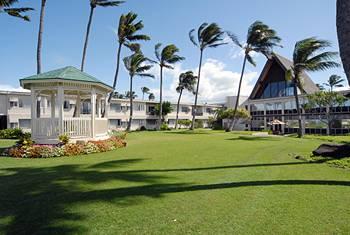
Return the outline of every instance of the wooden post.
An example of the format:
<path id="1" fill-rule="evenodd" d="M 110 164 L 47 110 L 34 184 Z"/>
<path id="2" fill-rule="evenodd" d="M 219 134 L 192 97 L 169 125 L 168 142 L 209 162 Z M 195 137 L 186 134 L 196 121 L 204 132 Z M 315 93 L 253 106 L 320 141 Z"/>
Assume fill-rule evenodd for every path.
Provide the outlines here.
<path id="1" fill-rule="evenodd" d="M 77 94 L 76 107 L 76 117 L 80 117 L 81 111 L 81 99 L 79 90 Z"/>
<path id="2" fill-rule="evenodd" d="M 56 104 L 55 99 L 55 94 L 53 91 L 51 94 L 51 119 L 55 119 L 56 115 L 55 112 L 56 106 L 55 102 Z"/>
<path id="3" fill-rule="evenodd" d="M 96 92 L 94 88 L 92 88 L 91 93 L 91 137 L 94 138 L 96 137 L 95 132 L 95 125 L 96 109 Z"/>
<path id="4" fill-rule="evenodd" d="M 62 86 L 61 84 L 58 88 L 57 97 L 58 114 L 59 114 L 58 118 L 59 124 L 59 135 L 65 134 L 64 133 L 64 125 L 63 120 L 64 116 L 64 91 Z"/>
<path id="5" fill-rule="evenodd" d="M 100 118 L 101 116 L 101 98 L 99 97 L 97 97 L 97 118 Z"/>

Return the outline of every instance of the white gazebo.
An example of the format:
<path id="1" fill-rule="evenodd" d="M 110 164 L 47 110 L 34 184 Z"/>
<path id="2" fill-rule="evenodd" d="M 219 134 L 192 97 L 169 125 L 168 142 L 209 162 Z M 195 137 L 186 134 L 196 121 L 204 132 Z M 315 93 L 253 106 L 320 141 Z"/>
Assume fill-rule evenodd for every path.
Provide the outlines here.
<path id="1" fill-rule="evenodd" d="M 108 94 L 114 90 L 111 87 L 91 76 L 73 67 L 67 67 L 21 79 L 20 83 L 23 88 L 31 90 L 31 131 L 33 140 L 41 144 L 57 144 L 59 135 L 66 135 L 70 137 L 72 141 L 81 140 L 90 140 L 103 139 L 108 137 L 108 131 L 107 106 Z"/>

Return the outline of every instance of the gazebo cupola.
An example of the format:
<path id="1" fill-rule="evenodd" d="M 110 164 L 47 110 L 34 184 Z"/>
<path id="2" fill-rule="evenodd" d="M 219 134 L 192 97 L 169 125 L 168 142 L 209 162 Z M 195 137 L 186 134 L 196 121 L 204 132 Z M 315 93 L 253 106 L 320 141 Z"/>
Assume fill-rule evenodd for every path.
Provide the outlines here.
<path id="1" fill-rule="evenodd" d="M 85 140 L 106 138 L 108 134 L 107 103 L 107 96 L 113 89 L 109 86 L 95 78 L 73 67 L 70 66 L 21 79 L 20 83 L 23 88 L 31 90 L 31 126 L 32 138 L 38 143 L 48 144 L 51 143 L 57 143 L 59 135 L 67 135 L 73 140 Z M 66 107 L 71 102 L 73 107 Z M 45 112 L 41 111 L 44 106 Z"/>

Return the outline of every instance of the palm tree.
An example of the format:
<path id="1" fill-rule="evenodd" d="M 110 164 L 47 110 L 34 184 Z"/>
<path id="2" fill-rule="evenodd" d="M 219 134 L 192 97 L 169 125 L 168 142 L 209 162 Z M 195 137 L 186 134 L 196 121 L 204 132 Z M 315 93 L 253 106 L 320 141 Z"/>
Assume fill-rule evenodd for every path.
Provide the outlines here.
<path id="1" fill-rule="evenodd" d="M 184 90 L 188 90 L 190 92 L 194 93 L 195 91 L 195 86 L 197 78 L 198 77 L 194 75 L 192 71 L 188 71 L 184 73 L 182 73 L 180 74 L 179 79 L 179 83 L 177 88 L 176 89 L 176 90 L 179 94 L 179 96 L 177 104 L 177 109 L 175 125 L 175 129 L 177 129 L 178 123 L 178 117 L 180 105 L 180 101 Z"/>
<path id="2" fill-rule="evenodd" d="M 324 91 L 325 89 L 325 87 L 321 84 L 317 83 L 315 84 L 320 91 Z"/>
<path id="3" fill-rule="evenodd" d="M 229 37 L 231 38 L 232 42 L 244 50 L 244 56 L 242 69 L 238 88 L 237 97 L 234 108 L 233 115 L 236 114 L 239 103 L 239 99 L 241 90 L 241 86 L 244 74 L 247 60 L 251 65 L 256 66 L 256 64 L 251 54 L 253 52 L 257 53 L 261 53 L 267 57 L 271 54 L 274 46 L 280 46 L 279 43 L 281 40 L 277 35 L 276 31 L 272 29 L 267 25 L 260 21 L 256 21 L 249 27 L 245 44 L 243 45 L 240 43 L 235 35 L 231 33 L 228 33 Z M 236 122 L 231 122 L 229 130 L 233 129 Z M 235 120 L 235 118 L 232 119 Z"/>
<path id="4" fill-rule="evenodd" d="M 85 40 L 83 51 L 81 66 L 81 71 L 84 71 L 84 66 L 85 62 L 86 54 L 88 43 L 91 26 L 93 17 L 94 11 L 97 6 L 104 7 L 111 7 L 118 6 L 123 3 L 125 2 L 123 1 L 118 1 L 100 0 L 90 0 L 90 13 L 88 22 L 87 27 L 86 35 Z"/>
<path id="5" fill-rule="evenodd" d="M 129 98 L 130 100 L 131 96 L 132 93 L 132 97 L 133 99 L 137 98 L 137 95 L 133 90 L 131 94 L 130 92 L 131 91 L 126 91 L 124 96 L 125 98 Z"/>
<path id="6" fill-rule="evenodd" d="M 149 60 L 140 52 L 136 52 L 130 56 L 126 57 L 123 59 L 125 67 L 129 73 L 130 81 L 130 88 L 129 92 L 130 104 L 130 115 L 128 124 L 127 129 L 129 132 L 131 128 L 131 124 L 133 116 L 133 103 L 134 95 L 130 95 L 130 94 L 134 94 L 133 91 L 133 80 L 135 76 L 144 77 L 154 77 L 154 75 L 147 73 L 146 72 L 152 68 L 152 65 L 145 65 L 145 63 Z"/>
<path id="7" fill-rule="evenodd" d="M 155 100 L 155 95 L 152 93 L 150 93 L 148 97 L 148 100 L 151 101 Z"/>
<path id="8" fill-rule="evenodd" d="M 42 42 L 42 38 L 44 23 L 44 16 L 45 12 L 46 0 L 41 0 L 41 9 L 40 16 L 39 31 L 38 35 L 37 52 L 37 74 L 40 74 L 41 72 L 41 54 Z"/>
<path id="9" fill-rule="evenodd" d="M 330 91 L 332 92 L 334 87 L 343 87 L 343 84 L 340 84 L 344 82 L 344 78 L 343 80 L 342 77 L 338 75 L 331 75 L 327 81 L 327 83 L 324 83 L 324 85 L 330 87 Z"/>
<path id="10" fill-rule="evenodd" d="M 195 46 L 199 48 L 200 52 L 199 66 L 198 73 L 198 78 L 195 97 L 194 108 L 192 111 L 192 116 L 193 114 L 191 128 L 193 131 L 194 127 L 195 120 L 196 114 L 197 104 L 199 89 L 201 74 L 202 61 L 203 57 L 203 53 L 206 48 L 215 48 L 222 45 L 226 44 L 228 43 L 223 42 L 224 33 L 220 27 L 215 23 L 207 24 L 209 23 L 204 23 L 198 28 L 197 33 L 196 37 L 195 35 L 195 29 L 193 29 L 189 32 L 189 36 L 191 41 Z"/>
<path id="11" fill-rule="evenodd" d="M 141 90 L 143 95 L 142 96 L 142 100 L 144 100 L 144 95 L 149 93 L 150 89 L 146 87 L 142 87 Z"/>
<path id="12" fill-rule="evenodd" d="M 350 1 L 348 0 L 337 0 L 337 14 L 336 18 L 337 30 L 339 46 L 340 54 L 343 64 L 344 69 L 349 83 L 350 85 L 350 46 L 349 41 L 350 23 L 349 25 L 350 17 Z"/>
<path id="13" fill-rule="evenodd" d="M 315 71 L 326 70 L 330 68 L 339 67 L 339 64 L 333 60 L 338 54 L 337 52 L 329 52 L 331 51 L 321 52 L 321 51 L 331 46 L 330 42 L 325 40 L 321 40 L 313 37 L 296 42 L 293 54 L 293 63 L 292 68 L 287 71 L 286 76 L 287 80 L 291 80 L 293 82 L 294 92 L 295 99 L 299 125 L 298 136 L 300 139 L 303 135 L 302 121 L 298 93 L 298 87 L 302 92 L 303 88 L 302 73 L 309 71 L 313 72 Z"/>
<path id="14" fill-rule="evenodd" d="M 120 61 L 121 52 L 122 46 L 124 46 L 135 52 L 139 51 L 141 49 L 140 48 L 139 44 L 133 42 L 143 40 L 150 40 L 150 37 L 146 35 L 141 34 L 137 34 L 144 26 L 141 20 L 135 23 L 136 17 L 137 19 L 137 14 L 133 13 L 134 12 L 130 12 L 126 15 L 122 14 L 119 21 L 118 31 L 117 35 L 119 44 L 117 52 L 117 59 L 116 70 L 113 83 L 113 90 L 117 89 L 116 88 L 118 78 Z M 108 101 L 109 102 L 112 97 L 110 94 Z"/>
<path id="15" fill-rule="evenodd" d="M 17 2 L 19 1 L 17 0 L 0 0 L 0 13 L 4 12 L 5 13 L 11 16 L 18 17 L 16 18 L 20 18 L 26 21 L 30 21 L 30 20 L 29 16 L 25 15 L 23 15 L 23 13 L 34 10 L 33 8 L 24 7 L 22 8 L 13 8 L 12 5 Z"/>
<path id="16" fill-rule="evenodd" d="M 162 113 L 162 105 L 163 79 L 163 69 L 165 68 L 169 69 L 173 69 L 172 65 L 185 59 L 185 58 L 178 55 L 176 54 L 180 51 L 179 50 L 175 45 L 171 44 L 166 46 L 161 50 L 162 43 L 159 43 L 155 45 L 155 55 L 157 60 L 152 62 L 159 64 L 160 68 L 160 102 L 159 100 L 160 107 L 160 113 Z M 162 123 L 162 118 L 160 114 L 159 116 L 158 124 L 158 128 L 159 130 Z"/>

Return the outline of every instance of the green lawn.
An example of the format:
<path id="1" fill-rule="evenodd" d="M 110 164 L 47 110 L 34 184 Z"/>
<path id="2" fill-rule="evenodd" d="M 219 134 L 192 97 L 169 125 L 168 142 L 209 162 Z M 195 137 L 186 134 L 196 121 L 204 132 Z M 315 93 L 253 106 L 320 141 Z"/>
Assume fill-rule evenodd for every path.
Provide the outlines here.
<path id="1" fill-rule="evenodd" d="M 22 159 L 0 158 L 0 233 L 9 234 L 182 234 L 350 234 L 350 171 L 318 163 L 308 163 L 296 159 L 290 154 L 307 155 L 322 142 L 318 139 L 276 138 L 240 138 L 237 134 L 218 132 L 202 132 L 195 134 L 184 132 L 151 132 L 133 133 L 128 136 L 128 147 L 111 152 L 78 157 L 67 157 L 51 159 Z M 11 143 L 0 142 L 3 147 Z"/>

